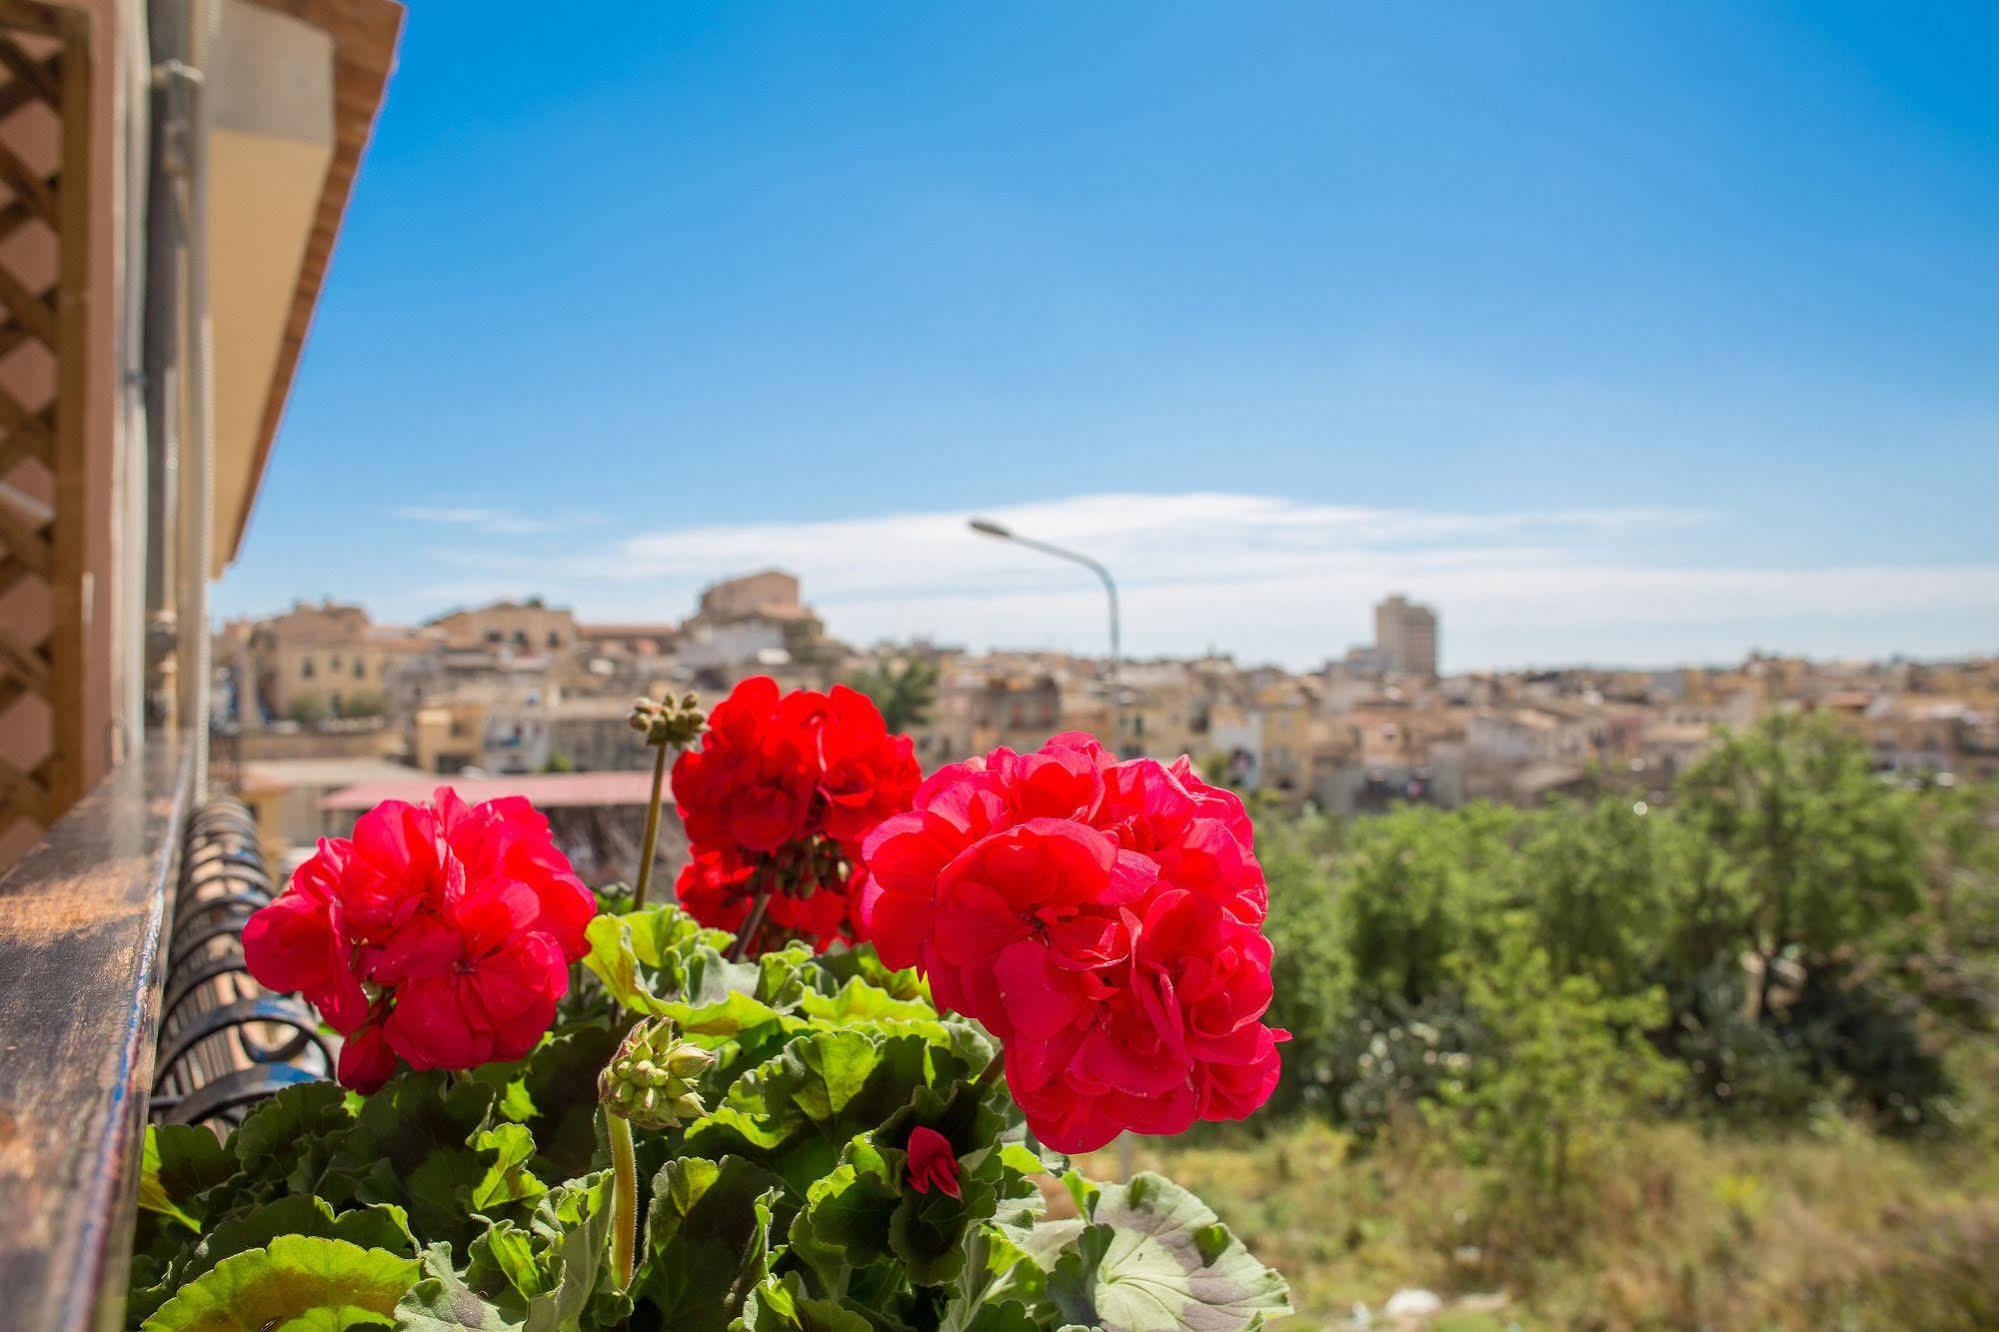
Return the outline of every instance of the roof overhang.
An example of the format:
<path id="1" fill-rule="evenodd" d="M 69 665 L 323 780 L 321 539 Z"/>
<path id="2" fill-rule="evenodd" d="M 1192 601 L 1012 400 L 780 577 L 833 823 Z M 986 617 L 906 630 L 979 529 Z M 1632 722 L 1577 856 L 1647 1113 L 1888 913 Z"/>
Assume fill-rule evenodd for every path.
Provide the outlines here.
<path id="1" fill-rule="evenodd" d="M 206 82 L 214 99 L 209 171 L 210 314 L 214 335 L 216 555 L 211 575 L 220 575 L 240 549 L 323 283 L 345 209 L 392 70 L 404 12 L 396 0 L 220 0 L 220 18 Z"/>

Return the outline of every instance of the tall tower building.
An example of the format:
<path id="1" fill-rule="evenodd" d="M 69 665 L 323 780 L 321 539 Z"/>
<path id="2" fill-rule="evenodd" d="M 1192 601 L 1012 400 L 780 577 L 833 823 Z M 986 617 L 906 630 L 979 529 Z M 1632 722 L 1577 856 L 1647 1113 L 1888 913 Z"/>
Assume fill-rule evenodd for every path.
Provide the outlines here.
<path id="1" fill-rule="evenodd" d="M 1375 647 L 1388 671 L 1401 673 L 1434 676 L 1437 672 L 1438 650 L 1438 617 L 1433 609 L 1409 601 L 1398 592 L 1375 606 Z"/>

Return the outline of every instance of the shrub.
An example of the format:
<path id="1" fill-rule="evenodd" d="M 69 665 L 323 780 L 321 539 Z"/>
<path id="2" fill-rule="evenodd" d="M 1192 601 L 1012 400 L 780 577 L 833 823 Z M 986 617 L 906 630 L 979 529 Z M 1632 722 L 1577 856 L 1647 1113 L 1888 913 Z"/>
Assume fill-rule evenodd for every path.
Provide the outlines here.
<path id="1" fill-rule="evenodd" d="M 1396 1119 L 1427 1101 L 1447 1100 L 1463 1091 L 1487 1054 L 1489 1043 L 1484 1026 L 1460 994 L 1454 991 L 1411 1005 L 1399 1000 L 1345 1012 L 1333 1047 L 1327 1083 L 1337 1122 L 1360 1139 L 1371 1139 Z"/>
<path id="2" fill-rule="evenodd" d="M 1783 1123 L 1799 1121 L 1828 1098 L 1804 1060 L 1777 1029 L 1748 1015 L 1749 994 L 1741 965 L 1723 961 L 1679 982 L 1671 994 L 1672 1018 L 1660 1039 L 1661 1048 L 1687 1070 L 1683 1104 L 1689 1109 L 1742 1123 L 1756 1121 Z"/>
<path id="3" fill-rule="evenodd" d="M 1923 1016 L 1916 1002 L 1876 977 L 1857 974 L 1850 965 L 1828 964 L 1812 969 L 1794 1002 L 1781 1011 L 1780 1028 L 1784 1041 L 1816 1080 L 1841 1087 L 1849 1104 L 1884 1132 L 1905 1133 L 1936 1127 L 1947 1120 L 1952 1089 L 1942 1056 L 1925 1034 Z"/>
<path id="4" fill-rule="evenodd" d="M 1490 968 L 1473 973 L 1468 996 L 1492 1043 L 1463 1092 L 1448 1097 L 1467 1158 L 1495 1170 L 1488 1219 L 1503 1241 L 1538 1247 L 1559 1240 L 1581 1219 L 1580 1202 L 1596 1175 L 1615 1160 L 1620 1123 L 1674 1094 L 1683 1079 L 1680 1068 L 1657 1053 L 1645 1035 L 1666 1019 L 1665 997 L 1659 992 L 1610 997 L 1587 975 L 1559 976 L 1525 920 L 1516 918 Z"/>

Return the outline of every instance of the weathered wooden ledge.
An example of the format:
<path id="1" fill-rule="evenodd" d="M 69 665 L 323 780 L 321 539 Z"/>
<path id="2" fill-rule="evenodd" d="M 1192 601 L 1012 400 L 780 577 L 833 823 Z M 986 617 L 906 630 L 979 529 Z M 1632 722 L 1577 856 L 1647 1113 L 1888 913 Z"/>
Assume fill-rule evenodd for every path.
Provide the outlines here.
<path id="1" fill-rule="evenodd" d="M 129 1259 L 133 1197 L 157 1036 L 162 942 L 169 926 L 180 834 L 191 787 L 191 768 L 184 750 L 159 743 L 115 772 L 48 830 L 44 839 L 0 881 L 0 1219 L 0 1332 L 82 1332 L 118 1318 Z"/>

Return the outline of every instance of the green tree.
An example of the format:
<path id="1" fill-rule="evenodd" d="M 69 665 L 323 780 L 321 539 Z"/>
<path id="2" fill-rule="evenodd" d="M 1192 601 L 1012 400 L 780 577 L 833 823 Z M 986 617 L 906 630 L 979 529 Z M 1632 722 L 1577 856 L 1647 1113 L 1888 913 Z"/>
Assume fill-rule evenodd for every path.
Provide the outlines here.
<path id="1" fill-rule="evenodd" d="M 291 700 L 287 714 L 289 719 L 303 726 L 313 726 L 325 720 L 328 714 L 325 702 L 317 693 L 299 693 Z"/>
<path id="2" fill-rule="evenodd" d="M 1336 1079 L 1335 1058 L 1353 1003 L 1353 979 L 1341 927 L 1341 907 L 1335 896 L 1333 863 L 1341 835 L 1337 823 L 1313 808 L 1292 816 L 1274 812 L 1258 821 L 1258 854 L 1268 883 L 1270 899 L 1267 930 L 1273 946 L 1273 1000 L 1268 1020 L 1293 1034 L 1285 1049 L 1285 1075 L 1276 1094 L 1291 1103 L 1323 1100 Z"/>
<path id="3" fill-rule="evenodd" d="M 1882 928 L 1924 906 L 1922 853 L 1909 795 L 1874 776 L 1865 746 L 1821 715 L 1772 714 L 1745 732 L 1731 734 L 1682 777 L 1676 792 L 1680 815 L 1708 846 L 1689 917 L 1691 925 L 1731 922 L 1741 944 L 1762 959 L 1756 1011 L 1767 1010 L 1776 962 L 1790 956 L 1812 967 L 1873 939 Z"/>
<path id="4" fill-rule="evenodd" d="M 1525 853 L 1525 874 L 1538 937 L 1558 975 L 1589 975 L 1610 994 L 1629 994 L 1658 981 L 1671 927 L 1674 889 L 1680 869 L 1677 829 L 1668 817 L 1626 799 L 1607 797 L 1591 807 L 1555 807 L 1540 818 Z"/>
<path id="5" fill-rule="evenodd" d="M 1423 806 L 1407 806 L 1356 825 L 1348 853 L 1340 863 L 1337 893 L 1341 934 L 1358 991 L 1365 1000 L 1414 1004 L 1442 992 L 1453 973 L 1456 956 L 1474 934 L 1476 916 L 1493 898 L 1494 880 L 1478 871 L 1484 829 L 1475 834 L 1465 818 Z"/>
<path id="6" fill-rule="evenodd" d="M 919 658 L 904 658 L 880 663 L 851 677 L 846 683 L 870 697 L 881 711 L 890 731 L 904 731 L 927 724 L 936 697 L 939 673 L 935 663 Z"/>

